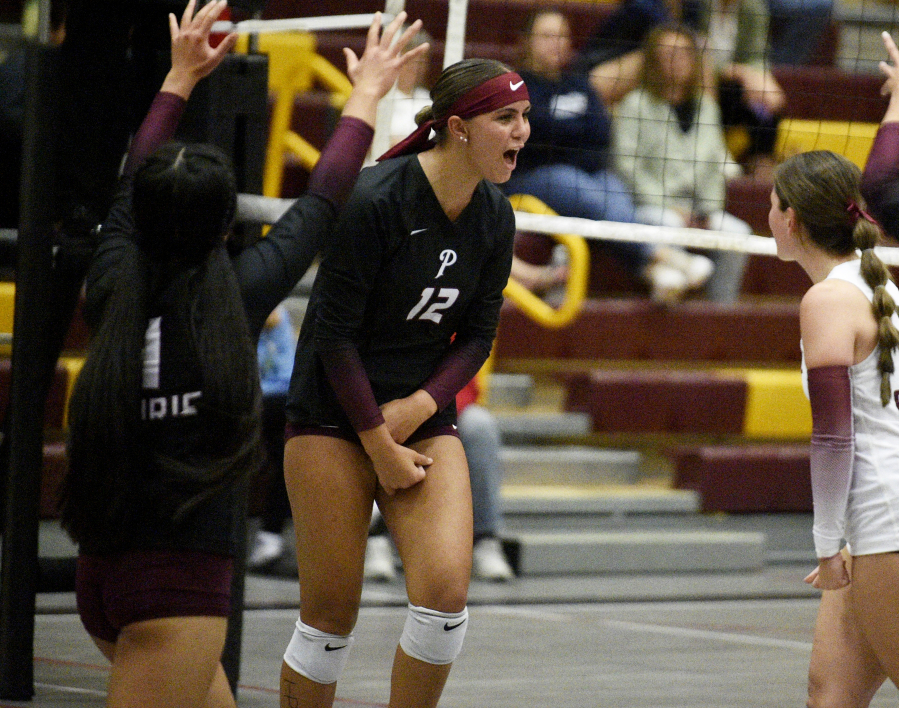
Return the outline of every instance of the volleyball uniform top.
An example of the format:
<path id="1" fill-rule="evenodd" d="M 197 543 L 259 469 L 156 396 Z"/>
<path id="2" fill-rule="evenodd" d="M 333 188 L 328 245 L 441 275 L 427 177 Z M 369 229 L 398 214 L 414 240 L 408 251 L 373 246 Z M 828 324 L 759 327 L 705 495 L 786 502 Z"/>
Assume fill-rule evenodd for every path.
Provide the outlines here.
<path id="1" fill-rule="evenodd" d="M 374 427 L 381 422 L 378 406 L 424 388 L 438 403 L 438 412 L 424 426 L 455 423 L 455 394 L 475 375 L 489 354 L 497 327 L 503 291 L 510 273 L 515 223 L 510 203 L 494 184 L 481 180 L 469 204 L 453 223 L 447 217 L 431 187 L 416 154 L 384 161 L 363 171 L 327 245 L 302 326 L 287 403 L 287 421 L 298 426 L 332 426 L 349 433 Z"/>
<path id="2" fill-rule="evenodd" d="M 266 236 L 231 260 L 249 325 L 250 334 L 255 342 L 269 313 L 283 300 L 308 268 L 331 229 L 338 208 L 347 197 L 370 144 L 373 131 L 363 120 L 342 117 L 310 180 L 309 191 L 297 200 Z M 225 451 L 204 449 L 203 426 L 211 423 L 197 412 L 196 403 L 202 395 L 202 379 L 195 353 L 190 350 L 188 328 L 202 326 L 202 322 L 180 322 L 170 315 L 175 311 L 172 299 L 191 271 L 177 274 L 153 302 L 148 325 L 144 355 L 143 417 L 150 449 L 188 464 L 199 456 L 223 455 Z M 98 323 L 117 276 L 117 265 L 136 237 L 131 207 L 131 170 L 160 145 L 172 137 L 186 103 L 177 95 L 159 92 L 132 145 L 125 176 L 109 216 L 102 229 L 102 237 L 86 279 L 85 319 L 92 327 Z M 246 489 L 231 485 L 204 500 L 175 530 L 142 512 L 139 499 L 129 500 L 135 508 L 133 534 L 125 541 L 127 548 L 171 548 L 233 555 L 237 547 L 241 505 L 245 505 Z M 103 545 L 81 546 L 82 553 L 102 553 L 110 550 Z M 246 376 L 259 376 L 255 366 Z M 116 550 L 121 550 L 121 539 L 116 539 Z"/>
<path id="3" fill-rule="evenodd" d="M 879 346 L 864 360 L 849 368 L 854 446 L 850 483 L 843 487 L 835 483 L 827 485 L 830 495 L 845 494 L 845 499 L 815 500 L 815 530 L 830 538 L 839 538 L 841 530 L 853 555 L 865 555 L 884 552 L 899 551 L 899 410 L 896 398 L 899 391 L 899 376 L 893 373 L 891 383 L 893 395 L 887 406 L 882 406 L 880 396 L 881 375 L 877 367 Z M 836 265 L 827 278 L 847 281 L 859 288 L 870 302 L 873 298 L 873 292 L 860 273 L 861 260 L 857 259 Z M 893 299 L 899 303 L 899 288 L 890 280 L 886 287 Z M 806 367 L 803 359 L 803 381 L 808 393 Z M 829 509 L 829 518 L 821 518 L 821 509 Z M 893 322 L 899 327 L 899 316 L 893 314 Z"/>

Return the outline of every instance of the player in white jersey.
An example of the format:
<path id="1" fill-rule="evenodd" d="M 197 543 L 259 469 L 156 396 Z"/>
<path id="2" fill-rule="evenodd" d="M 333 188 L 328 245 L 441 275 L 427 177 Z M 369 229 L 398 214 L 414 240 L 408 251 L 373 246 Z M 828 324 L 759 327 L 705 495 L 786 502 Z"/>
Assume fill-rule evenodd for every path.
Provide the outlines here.
<path id="1" fill-rule="evenodd" d="M 824 591 L 817 621 L 809 674 L 809 706 L 865 707 L 887 677 L 899 686 L 899 510 L 899 380 L 894 373 L 893 351 L 899 342 L 898 290 L 873 249 L 883 232 L 866 210 L 859 188 L 860 171 L 853 163 L 831 152 L 817 151 L 797 155 L 778 167 L 771 196 L 770 224 L 781 260 L 795 260 L 814 283 L 802 299 L 800 311 L 804 379 L 812 408 L 811 475 L 814 509 L 814 537 L 818 566 L 805 580 Z"/>

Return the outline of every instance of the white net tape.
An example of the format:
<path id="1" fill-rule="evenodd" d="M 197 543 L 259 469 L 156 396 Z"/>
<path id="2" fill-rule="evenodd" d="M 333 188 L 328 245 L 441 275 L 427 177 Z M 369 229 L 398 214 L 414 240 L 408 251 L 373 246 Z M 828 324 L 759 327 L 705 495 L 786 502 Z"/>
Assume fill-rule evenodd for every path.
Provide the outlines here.
<path id="1" fill-rule="evenodd" d="M 525 212 L 515 212 L 517 228 L 522 231 L 550 234 L 575 234 L 587 239 L 637 242 L 717 250 L 735 251 L 760 255 L 776 256 L 776 249 L 774 239 L 762 236 L 735 234 L 717 231 L 688 228 L 678 228 L 592 220 L 577 218 L 534 214 Z M 238 200 L 238 216 L 243 221 L 262 223 L 273 223 L 293 204 L 293 200 L 271 198 L 248 194 L 240 194 Z M 879 247 L 875 250 L 883 262 L 889 265 L 899 266 L 899 248 Z"/>
<path id="2" fill-rule="evenodd" d="M 374 14 L 359 14 L 355 15 L 340 15 L 300 18 L 269 20 L 247 20 L 236 23 L 228 21 L 222 21 L 214 23 L 212 29 L 213 33 L 226 33 L 233 32 L 254 34 L 305 31 L 327 31 L 347 29 L 369 28 L 374 18 Z M 382 20 L 386 23 L 393 19 L 394 15 L 384 14 Z"/>

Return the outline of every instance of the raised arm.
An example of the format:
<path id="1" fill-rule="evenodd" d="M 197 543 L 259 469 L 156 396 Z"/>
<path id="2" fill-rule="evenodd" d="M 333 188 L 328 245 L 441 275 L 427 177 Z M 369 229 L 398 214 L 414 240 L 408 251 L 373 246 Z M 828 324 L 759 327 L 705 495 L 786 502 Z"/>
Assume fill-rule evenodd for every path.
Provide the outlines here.
<path id="1" fill-rule="evenodd" d="M 179 23 L 173 14 L 169 15 L 171 42 L 172 65 L 148 114 L 133 140 L 124 172 L 130 175 L 148 155 L 173 137 L 185 105 L 197 83 L 213 71 L 233 47 L 238 35 L 231 33 L 215 48 L 210 46 L 209 37 L 212 26 L 227 5 L 226 0 L 218 0 L 203 7 L 194 16 L 195 0 L 190 0 Z"/>
<path id="2" fill-rule="evenodd" d="M 239 256 L 234 263 L 247 308 L 251 331 L 255 331 L 273 307 L 285 297 L 307 270 L 322 248 L 338 213 L 352 190 L 371 143 L 379 101 L 393 85 L 401 68 L 427 50 L 426 43 L 404 54 L 403 49 L 422 25 L 417 20 L 393 42 L 407 15 L 402 11 L 381 33 L 381 13 L 377 13 L 367 35 L 366 48 L 360 58 L 347 48 L 347 72 L 354 86 L 337 125 L 310 177 L 307 195 L 298 199 L 262 240 Z"/>
<path id="3" fill-rule="evenodd" d="M 172 65 L 131 145 L 118 192 L 101 230 L 101 240 L 87 276 L 85 316 L 90 320 L 101 312 L 106 296 L 111 291 L 114 268 L 124 248 L 128 247 L 134 233 L 130 202 L 132 176 L 141 163 L 160 146 L 173 137 L 188 98 L 199 80 L 208 75 L 219 65 L 236 40 L 236 35 L 230 35 L 216 48 L 209 46 L 209 36 L 212 25 L 227 5 L 225 0 L 210 3 L 194 14 L 195 0 L 190 0 L 179 22 L 170 14 Z"/>
<path id="4" fill-rule="evenodd" d="M 899 51 L 889 32 L 882 32 L 882 38 L 889 56 L 889 62 L 883 60 L 879 65 L 886 78 L 881 89 L 881 95 L 889 95 L 889 103 L 868 157 L 862 177 L 861 188 L 870 210 L 881 223 L 887 234 L 895 239 L 899 236 L 899 89 Z"/>

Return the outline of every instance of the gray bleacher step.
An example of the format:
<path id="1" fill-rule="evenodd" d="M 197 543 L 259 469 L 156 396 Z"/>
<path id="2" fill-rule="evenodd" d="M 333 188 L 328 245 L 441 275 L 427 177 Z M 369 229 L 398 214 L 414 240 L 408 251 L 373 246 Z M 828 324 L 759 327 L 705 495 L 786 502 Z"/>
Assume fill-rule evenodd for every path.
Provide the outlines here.
<path id="1" fill-rule="evenodd" d="M 488 396 L 489 406 L 512 406 L 522 408 L 531 404 L 533 399 L 534 385 L 534 378 L 527 374 L 501 373 L 493 372 L 490 377 Z"/>
<path id="2" fill-rule="evenodd" d="M 543 412 L 529 411 L 525 413 L 514 413 L 498 411 L 496 417 L 504 443 L 511 445 L 526 444 L 536 440 L 558 440 L 582 438 L 592 433 L 592 422 L 588 413 L 555 412 Z"/>
<path id="3" fill-rule="evenodd" d="M 683 519 L 695 517 L 701 509 L 701 498 L 693 490 L 680 490 L 642 485 L 609 485 L 601 487 L 579 487 L 568 485 L 516 485 L 504 484 L 502 490 L 503 518 L 507 534 L 514 535 L 519 533 L 596 530 L 601 526 L 606 528 L 634 524 L 639 518 L 641 525 L 683 523 Z"/>
<path id="4" fill-rule="evenodd" d="M 712 572 L 759 571 L 765 564 L 766 535 L 760 532 L 698 531 L 675 531 L 663 529 L 655 530 L 591 532 L 585 531 L 519 533 L 511 542 L 516 570 L 519 577 L 554 575 L 620 573 Z"/>
<path id="5" fill-rule="evenodd" d="M 501 452 L 501 458 L 504 464 L 504 480 L 511 484 L 631 484 L 641 477 L 642 455 L 639 451 L 608 449 L 579 445 L 534 445 L 530 446 L 504 446 Z"/>

